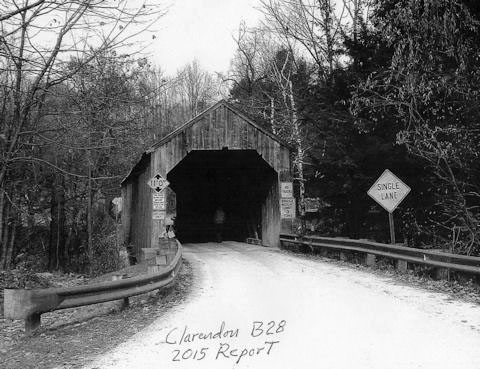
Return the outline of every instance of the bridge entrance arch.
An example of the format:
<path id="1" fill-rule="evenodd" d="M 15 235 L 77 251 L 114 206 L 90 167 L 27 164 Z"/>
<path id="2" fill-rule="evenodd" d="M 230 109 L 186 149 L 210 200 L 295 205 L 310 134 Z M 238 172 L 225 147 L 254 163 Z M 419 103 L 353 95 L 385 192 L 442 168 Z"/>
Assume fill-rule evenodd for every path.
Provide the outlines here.
<path id="1" fill-rule="evenodd" d="M 157 247 L 160 238 L 173 217 L 178 238 L 182 242 L 203 242 L 214 240 L 213 217 L 216 209 L 221 206 L 226 214 L 224 229 L 224 239 L 243 241 L 248 237 L 260 239 L 264 246 L 278 246 L 280 230 L 288 231 L 293 221 L 280 218 L 280 181 L 291 181 L 290 148 L 283 140 L 257 125 L 232 105 L 222 100 L 166 136 L 143 154 L 141 159 L 122 182 L 122 196 L 123 200 L 122 219 L 124 242 L 133 246 L 138 257 L 142 248 Z M 158 174 L 170 181 L 169 188 L 158 194 L 148 186 L 149 179 Z M 165 206 L 159 208 L 155 202 L 163 195 Z"/>

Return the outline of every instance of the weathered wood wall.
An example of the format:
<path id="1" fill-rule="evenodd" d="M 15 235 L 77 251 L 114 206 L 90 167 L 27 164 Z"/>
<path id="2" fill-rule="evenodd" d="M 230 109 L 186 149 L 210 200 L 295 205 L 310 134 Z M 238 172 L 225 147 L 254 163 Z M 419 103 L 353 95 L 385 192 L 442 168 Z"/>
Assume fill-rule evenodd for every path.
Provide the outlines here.
<path id="1" fill-rule="evenodd" d="M 226 147 L 230 149 L 255 149 L 267 163 L 278 172 L 282 170 L 290 170 L 289 148 L 281 143 L 271 134 L 252 125 L 241 114 L 225 104 L 218 104 L 191 121 L 186 126 L 163 139 L 153 148 L 155 157 L 154 162 L 155 167 L 166 174 L 192 150 L 220 150 Z"/>
<path id="2" fill-rule="evenodd" d="M 151 166 L 148 160 L 143 160 L 146 164 L 139 173 L 134 176 L 123 183 L 122 195 L 123 199 L 122 220 L 122 225 L 124 229 L 124 242 L 133 245 L 136 255 L 140 255 L 140 249 L 150 245 L 152 222 L 152 191 L 147 183 L 152 175 Z"/>
<path id="3" fill-rule="evenodd" d="M 127 223 L 125 239 L 134 245 L 138 251 L 144 247 L 157 247 L 158 238 L 164 227 L 164 220 L 152 220 L 152 190 L 148 187 L 147 182 L 155 173 L 160 173 L 165 179 L 172 169 L 192 150 L 221 150 L 225 148 L 232 150 L 256 150 L 269 165 L 278 173 L 290 172 L 290 151 L 287 145 L 281 143 L 277 137 L 257 126 L 233 107 L 223 101 L 218 103 L 164 138 L 147 152 L 149 159 L 149 165 L 144 165 L 131 173 L 123 183 L 125 196 L 124 201 L 130 201 L 131 205 L 122 220 Z M 266 245 L 274 246 L 278 245 L 278 235 L 280 231 L 279 188 L 277 175 L 262 210 L 262 233 Z"/>
<path id="4" fill-rule="evenodd" d="M 280 243 L 279 237 L 281 225 L 279 204 L 280 200 L 278 175 L 274 179 L 265 201 L 262 205 L 262 244 L 265 246 L 279 247 Z"/>

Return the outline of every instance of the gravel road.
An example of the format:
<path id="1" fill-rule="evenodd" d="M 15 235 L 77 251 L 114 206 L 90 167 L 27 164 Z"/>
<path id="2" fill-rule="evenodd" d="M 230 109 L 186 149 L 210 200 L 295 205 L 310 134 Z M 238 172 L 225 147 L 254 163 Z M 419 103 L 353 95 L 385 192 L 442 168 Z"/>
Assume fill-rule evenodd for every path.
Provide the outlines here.
<path id="1" fill-rule="evenodd" d="M 392 279 L 354 268 L 317 260 L 309 260 L 282 251 L 234 242 L 185 245 L 184 257 L 191 263 L 195 277 L 194 291 L 183 305 L 169 312 L 113 350 L 97 358 L 85 368 L 91 369 L 124 368 L 132 369 L 195 368 L 304 368 L 347 369 L 480 368 L 480 306 L 451 299 L 446 295 L 399 284 Z"/>

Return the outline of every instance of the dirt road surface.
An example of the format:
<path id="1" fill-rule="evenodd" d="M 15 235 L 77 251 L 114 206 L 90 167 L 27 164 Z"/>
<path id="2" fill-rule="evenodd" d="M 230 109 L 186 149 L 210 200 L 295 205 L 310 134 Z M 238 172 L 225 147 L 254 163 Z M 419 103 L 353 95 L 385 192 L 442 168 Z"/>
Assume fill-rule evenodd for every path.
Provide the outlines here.
<path id="1" fill-rule="evenodd" d="M 163 316 L 130 339 L 85 367 L 89 369 L 240 368 L 284 368 L 347 369 L 480 368 L 480 305 L 453 300 L 446 295 L 399 284 L 395 280 L 346 266 L 302 258 L 282 251 L 233 242 L 191 245 L 185 245 L 185 258 L 189 260 L 195 273 L 194 292 L 181 307 Z"/>

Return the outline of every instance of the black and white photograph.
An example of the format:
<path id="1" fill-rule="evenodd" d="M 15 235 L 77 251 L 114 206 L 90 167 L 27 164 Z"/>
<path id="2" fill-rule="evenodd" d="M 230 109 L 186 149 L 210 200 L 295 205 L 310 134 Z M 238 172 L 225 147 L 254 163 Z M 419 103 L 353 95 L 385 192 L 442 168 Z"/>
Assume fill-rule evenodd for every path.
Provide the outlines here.
<path id="1" fill-rule="evenodd" d="M 480 369 L 480 0 L 0 0 L 0 369 Z"/>

